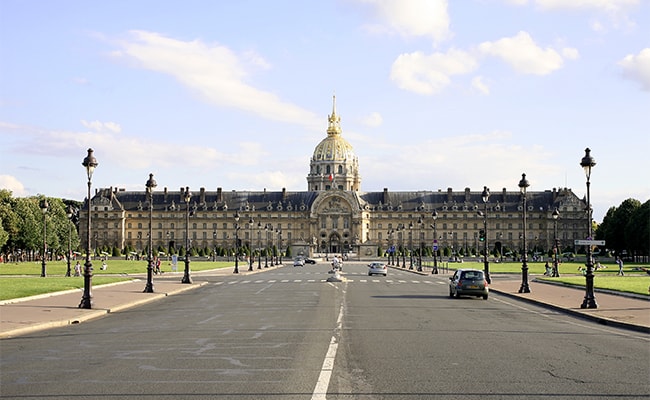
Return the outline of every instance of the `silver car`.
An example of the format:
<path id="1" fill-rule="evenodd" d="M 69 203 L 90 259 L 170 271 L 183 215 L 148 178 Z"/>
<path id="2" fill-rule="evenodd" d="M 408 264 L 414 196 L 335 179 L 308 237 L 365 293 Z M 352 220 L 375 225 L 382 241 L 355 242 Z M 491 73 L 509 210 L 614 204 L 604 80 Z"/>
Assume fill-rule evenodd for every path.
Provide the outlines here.
<path id="1" fill-rule="evenodd" d="M 474 269 L 458 269 L 450 279 L 449 288 L 449 296 L 458 298 L 462 295 L 481 297 L 486 300 L 488 299 L 489 289 L 483 271 Z"/>
<path id="2" fill-rule="evenodd" d="M 371 276 L 375 274 L 379 274 L 385 276 L 387 275 L 387 269 L 386 264 L 379 262 L 373 262 L 369 264 L 368 265 L 369 269 L 368 271 L 368 275 Z"/>

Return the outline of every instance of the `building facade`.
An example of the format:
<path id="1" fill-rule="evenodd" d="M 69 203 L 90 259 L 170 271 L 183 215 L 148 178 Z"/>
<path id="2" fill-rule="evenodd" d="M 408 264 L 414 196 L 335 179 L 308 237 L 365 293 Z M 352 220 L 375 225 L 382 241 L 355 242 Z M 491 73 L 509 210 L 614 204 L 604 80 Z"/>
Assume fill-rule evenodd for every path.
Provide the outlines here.
<path id="1" fill-rule="evenodd" d="M 218 187 L 213 191 L 200 188 L 197 192 L 189 193 L 189 188 L 174 190 L 165 189 L 153 192 L 152 232 L 154 248 L 173 252 L 186 247 L 209 250 L 226 249 L 230 254 L 236 246 L 246 251 L 275 248 L 285 255 L 288 248 L 293 256 L 355 252 L 360 257 L 372 257 L 383 254 L 391 248 L 419 251 L 429 255 L 435 242 L 440 254 L 476 255 L 483 246 L 478 235 L 486 223 L 489 249 L 503 254 L 509 251 L 520 251 L 523 247 L 523 205 L 521 192 L 492 191 L 486 204 L 481 197 L 482 189 L 405 191 L 393 192 L 386 188 L 377 192 L 362 192 L 358 160 L 351 145 L 344 139 L 334 100 L 332 114 L 328 116 L 327 136 L 316 147 L 310 160 L 306 191 L 225 191 Z M 96 190 L 91 200 L 92 226 L 91 249 L 131 248 L 140 254 L 149 244 L 149 202 L 145 191 L 128 191 L 118 188 L 102 188 Z M 587 231 L 586 203 L 567 188 L 527 192 L 527 211 L 526 244 L 528 249 L 546 253 L 553 247 L 556 231 L 561 249 L 572 248 L 574 240 L 585 238 Z M 81 222 L 87 219 L 87 203 L 80 212 Z M 80 225 L 80 238 L 86 238 L 85 222 Z M 552 217 L 556 208 L 561 216 L 557 220 Z"/>

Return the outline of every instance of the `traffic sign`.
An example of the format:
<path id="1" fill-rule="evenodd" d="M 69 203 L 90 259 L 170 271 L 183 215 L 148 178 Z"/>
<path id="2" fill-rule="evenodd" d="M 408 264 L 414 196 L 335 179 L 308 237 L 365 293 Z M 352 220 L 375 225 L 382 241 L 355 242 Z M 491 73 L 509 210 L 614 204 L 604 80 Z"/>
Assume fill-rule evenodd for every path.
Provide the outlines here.
<path id="1" fill-rule="evenodd" d="M 605 240 L 576 240 L 574 241 L 575 245 L 583 245 L 600 246 L 604 246 L 605 244 Z"/>
<path id="2" fill-rule="evenodd" d="M 437 251 L 438 249 L 438 245 L 434 245 L 433 247 L 433 251 Z"/>

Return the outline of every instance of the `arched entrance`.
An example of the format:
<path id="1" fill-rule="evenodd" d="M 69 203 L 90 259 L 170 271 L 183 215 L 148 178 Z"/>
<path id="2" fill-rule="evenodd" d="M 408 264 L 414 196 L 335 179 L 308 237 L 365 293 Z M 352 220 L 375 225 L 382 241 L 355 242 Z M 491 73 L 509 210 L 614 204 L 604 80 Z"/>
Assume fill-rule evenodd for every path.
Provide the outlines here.
<path id="1" fill-rule="evenodd" d="M 328 249 L 329 249 L 328 253 L 342 253 L 343 251 L 340 234 L 336 233 L 331 233 L 329 237 Z"/>

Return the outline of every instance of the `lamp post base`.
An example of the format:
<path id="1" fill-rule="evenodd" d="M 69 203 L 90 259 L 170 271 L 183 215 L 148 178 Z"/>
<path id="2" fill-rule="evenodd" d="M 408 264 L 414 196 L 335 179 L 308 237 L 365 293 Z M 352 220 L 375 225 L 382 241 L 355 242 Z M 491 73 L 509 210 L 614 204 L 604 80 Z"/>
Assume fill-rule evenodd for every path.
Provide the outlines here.
<path id="1" fill-rule="evenodd" d="M 187 284 L 191 284 L 192 282 L 190 275 L 190 271 L 189 260 L 186 259 L 185 266 L 184 275 L 182 279 L 181 283 Z"/>

